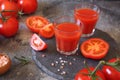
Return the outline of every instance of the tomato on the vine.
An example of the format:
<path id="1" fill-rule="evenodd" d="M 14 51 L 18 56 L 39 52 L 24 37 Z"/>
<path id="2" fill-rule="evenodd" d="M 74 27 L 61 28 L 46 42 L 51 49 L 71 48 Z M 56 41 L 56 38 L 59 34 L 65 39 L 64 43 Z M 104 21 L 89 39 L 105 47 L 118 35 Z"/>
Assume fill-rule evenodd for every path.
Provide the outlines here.
<path id="1" fill-rule="evenodd" d="M 10 16 L 14 17 L 12 16 L 17 17 L 18 15 L 18 11 L 19 11 L 17 3 L 16 3 L 12 1 L 11 1 L 6 0 L 2 2 L 0 6 L 0 11 L 2 16 L 7 17 L 12 17 Z"/>
<path id="2" fill-rule="evenodd" d="M 47 48 L 47 44 L 36 34 L 33 34 L 31 38 L 30 45 L 34 50 L 39 51 L 43 50 Z"/>
<path id="3" fill-rule="evenodd" d="M 39 33 L 42 37 L 46 38 L 50 38 L 54 36 L 54 27 L 52 23 L 50 23 L 44 26 L 44 27 L 40 29 Z"/>
<path id="4" fill-rule="evenodd" d="M 109 49 L 109 45 L 108 42 L 107 42 L 104 40 L 100 38 L 91 38 L 87 40 L 82 43 L 80 47 L 81 52 L 84 57 L 94 59 L 100 59 L 106 56 L 107 53 Z"/>
<path id="5" fill-rule="evenodd" d="M 49 21 L 45 18 L 41 16 L 30 16 L 32 17 L 28 17 L 26 20 L 26 24 L 27 26 L 32 32 L 39 33 L 39 30 L 43 27 L 49 23 Z"/>
<path id="6" fill-rule="evenodd" d="M 1 53 L 0 54 L 0 75 L 4 74 L 5 73 L 10 69 L 11 65 L 11 61 L 8 55 Z"/>
<path id="7" fill-rule="evenodd" d="M 0 20 L 0 32 L 3 36 L 8 37 L 14 36 L 17 32 L 19 28 L 19 22 L 18 21 L 15 17 L 11 17 L 5 20 L 1 19 Z"/>
<path id="8" fill-rule="evenodd" d="M 21 11 L 25 14 L 29 14 L 35 12 L 38 6 L 38 4 L 37 0 L 29 0 L 31 1 L 27 0 L 18 0 L 17 3 Z"/>
<path id="9" fill-rule="evenodd" d="M 102 70 L 107 80 L 120 80 L 120 71 L 119 71 L 111 66 L 105 65 L 102 67 Z M 108 62 L 110 62 L 111 63 L 116 61 L 118 59 L 115 58 L 110 59 Z M 119 59 L 120 61 L 120 58 Z M 120 65 L 119 64 L 119 66 L 120 66 Z"/>
<path id="10" fill-rule="evenodd" d="M 94 78 L 96 80 L 106 80 L 106 79 L 103 73 L 99 70 L 97 70 L 94 76 L 90 76 L 89 74 L 90 74 L 89 70 L 86 68 L 84 68 L 81 70 L 77 73 L 76 72 L 75 79 L 73 80 L 92 80 Z M 95 69 L 93 67 L 89 67 L 90 71 L 93 71 Z"/>

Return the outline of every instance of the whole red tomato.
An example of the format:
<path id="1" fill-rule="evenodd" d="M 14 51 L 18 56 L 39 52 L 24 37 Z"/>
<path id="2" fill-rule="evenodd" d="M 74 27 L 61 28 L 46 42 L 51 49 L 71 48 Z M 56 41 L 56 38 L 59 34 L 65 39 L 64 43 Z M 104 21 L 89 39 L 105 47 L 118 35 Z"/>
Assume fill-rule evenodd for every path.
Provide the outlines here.
<path id="1" fill-rule="evenodd" d="M 0 14 L 3 14 L 1 15 L 5 17 L 8 16 L 6 17 L 11 16 L 17 17 L 18 15 L 18 11 L 19 11 L 17 3 L 13 2 L 15 1 L 10 1 L 6 0 L 5 1 L 4 0 L 0 6 L 0 12 L 3 12 Z"/>
<path id="2" fill-rule="evenodd" d="M 120 72 L 111 66 L 106 66 L 106 65 L 102 67 L 102 70 L 107 80 L 120 80 Z M 110 59 L 109 62 L 115 62 L 117 60 L 114 58 L 112 59 Z M 119 58 L 119 60 L 120 60 L 120 59 Z"/>
<path id="3" fill-rule="evenodd" d="M 75 79 L 73 80 L 94 80 L 91 78 L 95 77 L 95 76 L 90 76 L 88 75 L 89 73 L 88 69 L 84 68 L 78 72 L 75 76 Z M 95 80 L 106 80 L 105 76 L 103 74 L 100 70 L 97 70 L 95 74 L 96 76 L 96 78 Z M 88 68 L 92 71 L 95 69 L 92 67 Z"/>
<path id="4" fill-rule="evenodd" d="M 7 0 L 0 0 L 0 6 L 2 2 L 5 1 L 9 1 Z"/>
<path id="5" fill-rule="evenodd" d="M 21 11 L 25 14 L 29 14 L 35 12 L 38 6 L 37 0 L 18 0 L 17 3 Z"/>
<path id="6" fill-rule="evenodd" d="M 9 37 L 13 36 L 17 33 L 19 26 L 18 20 L 14 17 L 11 17 L 6 20 L 4 20 L 0 19 L 0 31 L 1 35 L 6 36 L 4 37 Z"/>

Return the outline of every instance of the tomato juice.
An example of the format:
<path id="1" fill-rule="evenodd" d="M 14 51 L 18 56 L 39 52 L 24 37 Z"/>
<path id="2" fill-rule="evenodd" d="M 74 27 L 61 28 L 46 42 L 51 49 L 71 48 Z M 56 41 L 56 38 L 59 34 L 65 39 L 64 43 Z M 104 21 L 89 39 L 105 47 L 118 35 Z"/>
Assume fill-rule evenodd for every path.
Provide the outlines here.
<path id="1" fill-rule="evenodd" d="M 94 29 L 99 17 L 99 13 L 96 11 L 92 9 L 88 8 L 77 8 L 79 9 L 75 9 L 75 14 L 74 12 L 75 20 L 78 21 L 80 20 L 84 25 L 83 34 L 90 34 L 94 32 Z"/>
<path id="2" fill-rule="evenodd" d="M 80 27 L 77 25 L 73 23 L 67 22 L 63 22 L 65 23 L 61 23 L 56 26 L 55 30 L 56 42 L 57 50 L 62 53 L 68 55 L 74 54 L 74 51 L 75 53 L 78 47 L 79 42 L 81 34 L 82 34 L 82 30 L 81 27 Z"/>

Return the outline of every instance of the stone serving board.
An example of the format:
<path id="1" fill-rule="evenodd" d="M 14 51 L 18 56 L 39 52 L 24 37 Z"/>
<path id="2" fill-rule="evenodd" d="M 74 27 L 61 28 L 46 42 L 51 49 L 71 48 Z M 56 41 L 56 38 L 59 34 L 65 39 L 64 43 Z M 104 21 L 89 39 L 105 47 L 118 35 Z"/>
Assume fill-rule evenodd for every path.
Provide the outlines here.
<path id="1" fill-rule="evenodd" d="M 75 55 L 69 56 L 67 56 L 63 55 L 56 51 L 56 47 L 55 38 L 50 39 L 46 39 L 42 38 L 48 45 L 48 48 L 46 50 L 38 52 L 33 50 L 32 49 L 32 53 L 33 59 L 38 67 L 43 71 L 53 77 L 59 80 L 73 80 L 75 75 L 80 69 L 84 68 L 84 60 L 86 60 L 89 66 L 96 66 L 100 60 L 96 60 L 88 59 L 82 56 L 81 52 L 80 51 L 80 50 L 77 51 Z M 104 60 L 108 60 L 112 58 L 117 56 L 118 54 L 120 57 L 119 50 L 117 44 L 113 38 L 111 38 L 111 36 L 107 34 L 107 33 L 100 30 L 96 29 L 95 33 L 92 37 L 86 38 L 81 38 L 80 41 L 80 46 L 82 42 L 90 38 L 95 37 L 101 38 L 105 40 L 109 43 L 110 47 L 108 54 L 102 59 Z"/>

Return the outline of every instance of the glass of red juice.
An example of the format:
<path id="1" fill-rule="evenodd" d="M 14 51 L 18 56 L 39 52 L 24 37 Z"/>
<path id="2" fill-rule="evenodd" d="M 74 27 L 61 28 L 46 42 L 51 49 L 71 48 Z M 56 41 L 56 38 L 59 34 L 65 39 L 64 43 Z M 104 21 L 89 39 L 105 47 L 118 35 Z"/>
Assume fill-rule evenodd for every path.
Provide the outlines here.
<path id="1" fill-rule="evenodd" d="M 76 25 L 74 18 L 75 17 L 69 16 L 63 15 L 65 16 L 62 16 L 56 19 L 55 19 L 54 23 L 55 21 L 55 31 L 56 45 L 57 51 L 62 54 L 66 55 L 70 55 L 75 54 L 78 49 L 80 38 L 82 34 L 82 32 L 83 24 L 81 23 L 77 23 Z"/>
<path id="2" fill-rule="evenodd" d="M 74 15 L 76 22 L 82 21 L 82 22 L 84 25 L 82 37 L 89 37 L 93 35 L 95 30 L 95 27 L 99 17 L 100 10 L 98 6 L 94 4 L 90 3 L 79 3 L 79 4 L 75 6 Z"/>

